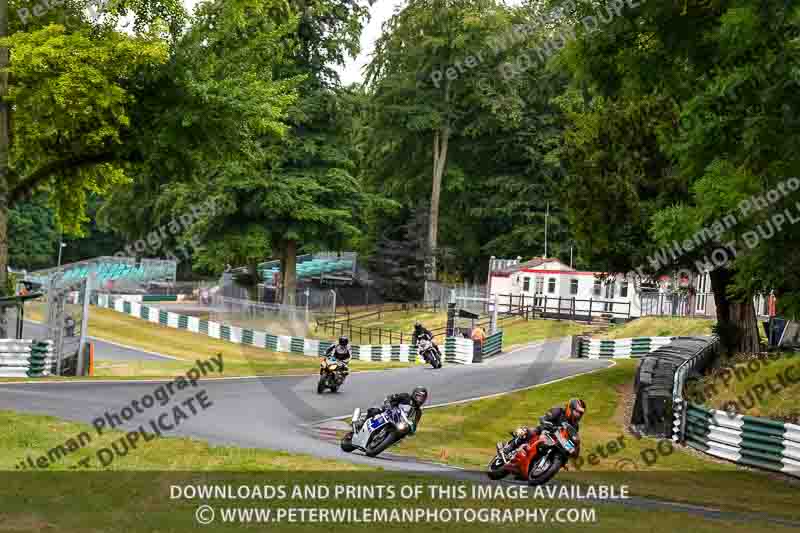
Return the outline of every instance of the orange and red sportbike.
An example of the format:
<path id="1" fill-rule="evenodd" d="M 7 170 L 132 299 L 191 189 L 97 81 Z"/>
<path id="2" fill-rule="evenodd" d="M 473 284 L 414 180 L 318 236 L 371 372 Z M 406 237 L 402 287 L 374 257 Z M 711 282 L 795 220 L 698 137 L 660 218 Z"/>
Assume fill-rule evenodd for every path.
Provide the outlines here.
<path id="1" fill-rule="evenodd" d="M 541 485 L 552 479 L 567 462 L 570 457 L 578 453 L 578 437 L 577 430 L 567 422 L 563 422 L 560 426 L 545 428 L 539 433 L 533 432 L 529 441 L 510 451 L 510 441 L 504 446 L 498 445 L 497 454 L 488 465 L 488 475 L 490 479 L 499 480 L 510 474 L 521 480 L 527 480 L 529 485 Z"/>

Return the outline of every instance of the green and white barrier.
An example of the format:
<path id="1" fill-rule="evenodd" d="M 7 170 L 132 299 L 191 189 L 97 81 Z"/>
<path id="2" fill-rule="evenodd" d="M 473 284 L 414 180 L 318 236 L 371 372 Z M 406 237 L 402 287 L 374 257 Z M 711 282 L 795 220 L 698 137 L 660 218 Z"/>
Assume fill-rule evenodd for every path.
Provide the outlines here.
<path id="1" fill-rule="evenodd" d="M 486 357 L 498 354 L 502 351 L 503 332 L 500 330 L 485 338 L 482 349 L 482 357 Z"/>
<path id="2" fill-rule="evenodd" d="M 610 340 L 581 338 L 579 348 L 578 357 L 587 358 L 636 358 L 641 357 L 658 349 L 668 344 L 678 337 L 636 337 L 638 338 L 616 339 L 611 339 Z"/>
<path id="3" fill-rule="evenodd" d="M 445 339 L 444 354 L 444 359 L 446 363 L 455 364 L 472 364 L 474 355 L 474 342 L 472 339 L 460 337 L 448 337 Z"/>
<path id="4" fill-rule="evenodd" d="M 19 340 L 15 339 L 0 339 L 0 377 L 39 377 L 51 375 L 51 370 L 55 362 L 52 341 Z"/>
<path id="5" fill-rule="evenodd" d="M 318 357 L 323 355 L 332 342 L 291 336 L 273 335 L 267 332 L 238 327 L 167 311 L 138 302 L 128 300 L 123 297 L 115 297 L 100 293 L 98 297 L 98 306 L 107 308 L 160 325 L 206 335 L 216 339 L 263 348 L 275 352 L 292 353 Z M 395 361 L 402 362 L 415 362 L 417 358 L 415 347 L 405 344 L 396 345 L 369 345 L 353 346 L 353 359 L 366 361 L 381 362 Z"/>
<path id="6" fill-rule="evenodd" d="M 684 440 L 689 446 L 713 456 L 739 464 L 783 473 L 800 478 L 800 426 L 768 419 L 711 410 L 691 404 L 686 404 Z M 676 434 L 680 439 L 681 421 L 681 410 L 678 409 L 674 426 Z"/>

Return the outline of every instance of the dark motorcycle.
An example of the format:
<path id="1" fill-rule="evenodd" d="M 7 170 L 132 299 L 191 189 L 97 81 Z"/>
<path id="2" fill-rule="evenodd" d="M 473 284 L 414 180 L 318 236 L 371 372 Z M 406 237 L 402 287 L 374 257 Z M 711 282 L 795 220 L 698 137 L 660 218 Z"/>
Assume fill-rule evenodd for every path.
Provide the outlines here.
<path id="1" fill-rule="evenodd" d="M 334 358 L 322 359 L 320 365 L 320 376 L 317 388 L 317 393 L 322 394 L 326 388 L 335 394 L 344 382 L 348 372 L 346 364 Z"/>
<path id="2" fill-rule="evenodd" d="M 559 427 L 545 427 L 540 434 L 532 436 L 530 440 L 511 452 L 507 452 L 510 442 L 502 447 L 498 444 L 497 454 L 489 464 L 487 474 L 490 479 L 499 480 L 510 474 L 521 480 L 527 480 L 529 485 L 541 485 L 553 478 L 567 462 L 570 457 L 576 454 L 577 430 L 567 422 L 563 422 Z"/>
<path id="3" fill-rule="evenodd" d="M 418 353 L 427 363 L 431 364 L 434 369 L 438 369 L 442 367 L 441 354 L 438 349 L 433 343 L 431 339 L 423 338 L 418 341 L 417 348 Z"/>

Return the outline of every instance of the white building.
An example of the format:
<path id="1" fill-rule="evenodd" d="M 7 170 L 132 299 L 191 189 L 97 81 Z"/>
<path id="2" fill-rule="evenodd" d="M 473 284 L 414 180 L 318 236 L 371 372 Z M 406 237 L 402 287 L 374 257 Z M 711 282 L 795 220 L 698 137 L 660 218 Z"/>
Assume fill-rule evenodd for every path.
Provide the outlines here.
<path id="1" fill-rule="evenodd" d="M 489 279 L 489 293 L 497 298 L 499 311 L 503 312 L 533 306 L 546 315 L 558 315 L 586 319 L 590 315 L 596 317 L 604 315 L 619 319 L 652 315 L 714 316 L 713 298 L 710 294 L 710 286 L 707 273 L 696 276 L 694 280 L 680 279 L 678 285 L 692 285 L 695 289 L 688 295 L 674 295 L 669 285 L 669 277 L 660 278 L 658 285 L 650 288 L 638 286 L 635 276 L 619 274 L 613 277 L 604 276 L 602 272 L 578 271 L 553 258 L 533 258 L 531 260 L 492 270 Z"/>

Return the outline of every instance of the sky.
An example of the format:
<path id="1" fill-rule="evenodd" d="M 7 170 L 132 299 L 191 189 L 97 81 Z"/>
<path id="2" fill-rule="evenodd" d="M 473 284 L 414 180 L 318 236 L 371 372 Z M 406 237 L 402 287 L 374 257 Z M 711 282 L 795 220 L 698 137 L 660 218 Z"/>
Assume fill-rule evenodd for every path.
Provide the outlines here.
<path id="1" fill-rule="evenodd" d="M 369 63 L 375 42 L 380 35 L 383 23 L 390 18 L 395 8 L 403 5 L 406 0 L 377 0 L 370 8 L 370 20 L 362 33 L 361 40 L 361 53 L 355 58 L 349 58 L 345 65 L 337 69 L 340 75 L 342 84 L 346 85 L 356 82 L 363 81 L 363 67 Z M 191 13 L 195 5 L 201 0 L 183 0 L 186 8 Z"/>
<path id="2" fill-rule="evenodd" d="M 355 59 L 351 58 L 343 67 L 338 69 L 343 86 L 356 82 L 363 81 L 363 74 L 362 70 L 369 62 L 374 48 L 374 44 L 380 35 L 383 23 L 390 18 L 395 9 L 401 7 L 405 2 L 405 0 L 378 0 L 370 7 L 370 20 L 362 33 L 361 40 L 361 53 Z"/>

